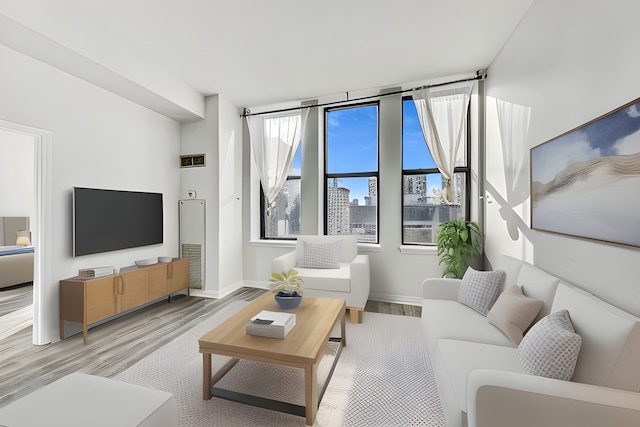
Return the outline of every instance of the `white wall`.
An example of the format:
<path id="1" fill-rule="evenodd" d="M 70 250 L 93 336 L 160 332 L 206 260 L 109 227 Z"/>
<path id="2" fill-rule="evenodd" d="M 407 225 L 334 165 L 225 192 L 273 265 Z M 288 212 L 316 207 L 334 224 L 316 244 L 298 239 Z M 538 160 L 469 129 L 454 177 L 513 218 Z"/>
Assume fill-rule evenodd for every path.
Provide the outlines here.
<path id="1" fill-rule="evenodd" d="M 620 246 L 530 230 L 529 197 L 529 149 L 600 116 L 640 96 L 640 80 L 637 73 L 640 68 L 640 39 L 637 35 L 637 18 L 640 14 L 640 2 L 595 0 L 587 3 L 577 0 L 535 0 L 521 23 L 489 68 L 487 86 L 487 167 L 486 190 L 489 196 L 487 204 L 487 257 L 493 262 L 504 253 L 526 260 L 570 282 L 581 285 L 591 292 L 640 316 L 640 288 L 638 281 L 640 249 Z M 530 123 L 526 137 L 513 142 L 515 173 L 506 171 L 501 138 L 498 126 L 496 99 L 517 105 L 522 112 L 530 113 Z M 517 185 L 512 177 L 525 179 Z"/>
<path id="2" fill-rule="evenodd" d="M 0 217 L 6 216 L 21 217 L 32 217 L 34 206 L 34 140 L 32 136 L 0 128 L 0 184 Z"/>
<path id="3" fill-rule="evenodd" d="M 0 81 L 0 119 L 50 131 L 53 135 L 52 144 L 51 201 L 52 249 L 49 255 L 52 268 L 52 282 L 41 284 L 45 288 L 44 313 L 45 333 L 50 340 L 58 340 L 58 281 L 76 275 L 79 268 L 112 265 L 117 268 L 132 265 L 135 260 L 157 256 L 178 256 L 178 210 L 177 206 L 180 176 L 178 167 L 180 124 L 174 121 L 24 55 L 0 45 L 1 76 Z M 162 192 L 164 197 L 164 244 L 73 258 L 71 254 L 71 194 L 74 186 L 143 191 Z M 1 186 L 8 185 L 2 180 Z"/>
<path id="4" fill-rule="evenodd" d="M 203 291 L 191 291 L 195 295 L 202 295 L 219 298 L 242 286 L 242 268 L 243 264 L 242 249 L 242 156 L 241 123 L 239 109 L 218 95 L 205 98 L 205 119 L 183 124 L 181 131 L 181 154 L 206 154 L 206 167 L 183 168 L 180 173 L 180 193 L 182 198 L 186 198 L 188 190 L 196 190 L 198 199 L 206 200 L 205 287 Z"/>

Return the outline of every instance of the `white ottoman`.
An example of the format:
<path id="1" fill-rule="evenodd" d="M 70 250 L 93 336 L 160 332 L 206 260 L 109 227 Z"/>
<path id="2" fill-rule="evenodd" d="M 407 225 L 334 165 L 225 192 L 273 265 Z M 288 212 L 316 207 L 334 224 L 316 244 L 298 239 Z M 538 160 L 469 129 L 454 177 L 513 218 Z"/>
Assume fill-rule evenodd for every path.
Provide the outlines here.
<path id="1" fill-rule="evenodd" d="M 177 427 L 177 409 L 175 400 L 172 394 L 102 377 L 78 373 L 72 373 L 0 409 L 0 426 L 13 427 L 32 427 L 37 426 L 60 427 L 127 427 L 131 426 L 158 427 Z"/>

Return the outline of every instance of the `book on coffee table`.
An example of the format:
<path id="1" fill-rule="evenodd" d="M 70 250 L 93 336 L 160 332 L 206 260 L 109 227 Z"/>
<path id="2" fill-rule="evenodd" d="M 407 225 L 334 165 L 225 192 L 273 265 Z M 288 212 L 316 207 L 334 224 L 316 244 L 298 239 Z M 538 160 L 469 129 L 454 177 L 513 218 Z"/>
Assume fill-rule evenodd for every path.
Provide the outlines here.
<path id="1" fill-rule="evenodd" d="M 296 321 L 296 316 L 292 313 L 277 312 L 265 310 L 263 310 L 248 321 L 246 325 L 246 333 L 248 334 L 276 338 L 285 338 L 286 336 L 295 325 Z"/>

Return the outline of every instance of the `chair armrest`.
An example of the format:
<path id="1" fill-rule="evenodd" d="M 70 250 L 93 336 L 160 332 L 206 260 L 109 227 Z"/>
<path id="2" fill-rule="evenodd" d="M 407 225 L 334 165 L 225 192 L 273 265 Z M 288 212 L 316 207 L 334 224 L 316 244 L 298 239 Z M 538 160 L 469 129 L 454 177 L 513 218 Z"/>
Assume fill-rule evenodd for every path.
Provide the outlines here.
<path id="1" fill-rule="evenodd" d="M 461 279 L 443 278 L 428 278 L 423 281 L 422 286 L 424 299 L 430 299 L 457 300 L 458 295 L 461 282 Z"/>
<path id="2" fill-rule="evenodd" d="M 296 266 L 297 259 L 296 250 L 289 252 L 282 255 L 273 259 L 271 265 L 271 271 L 273 272 L 280 273 L 284 271 L 288 271 Z"/>
<path id="3" fill-rule="evenodd" d="M 539 426 L 562 427 L 598 427 L 607 425 L 626 426 L 640 426 L 640 393 L 605 387 L 541 377 L 514 372 L 479 369 L 471 372 L 467 385 L 467 415 L 469 427 L 535 427 Z"/>
<path id="4" fill-rule="evenodd" d="M 351 290 L 352 298 L 349 300 L 357 302 L 357 308 L 364 308 L 368 299 L 370 291 L 370 272 L 369 255 L 363 254 L 356 256 L 350 264 Z"/>

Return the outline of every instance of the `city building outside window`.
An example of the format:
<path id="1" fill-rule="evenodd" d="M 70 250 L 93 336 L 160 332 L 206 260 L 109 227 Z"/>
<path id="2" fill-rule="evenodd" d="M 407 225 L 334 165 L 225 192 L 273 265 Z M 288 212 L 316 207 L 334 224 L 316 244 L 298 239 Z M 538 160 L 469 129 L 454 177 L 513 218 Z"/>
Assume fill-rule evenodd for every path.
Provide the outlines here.
<path id="1" fill-rule="evenodd" d="M 378 103 L 369 103 L 362 105 L 325 109 L 326 156 L 325 169 L 325 234 L 330 235 L 355 234 L 359 242 L 378 243 L 378 130 Z"/>
<path id="2" fill-rule="evenodd" d="M 436 233 L 440 223 L 452 219 L 469 219 L 468 202 L 469 151 L 467 133 L 468 126 L 465 126 L 462 143 L 456 159 L 454 176 L 452 184 L 453 200 L 446 204 L 443 200 L 444 188 L 441 175 L 433 159 L 425 142 L 414 103 L 411 98 L 405 98 L 403 102 L 403 207 L 402 234 L 403 244 L 424 245 L 434 245 L 436 241 Z"/>
<path id="3" fill-rule="evenodd" d="M 261 187 L 261 239 L 293 239 L 300 234 L 301 166 L 301 143 L 297 149 L 291 169 L 288 175 L 287 180 L 280 191 L 275 201 L 271 206 L 267 206 L 267 202 Z"/>

